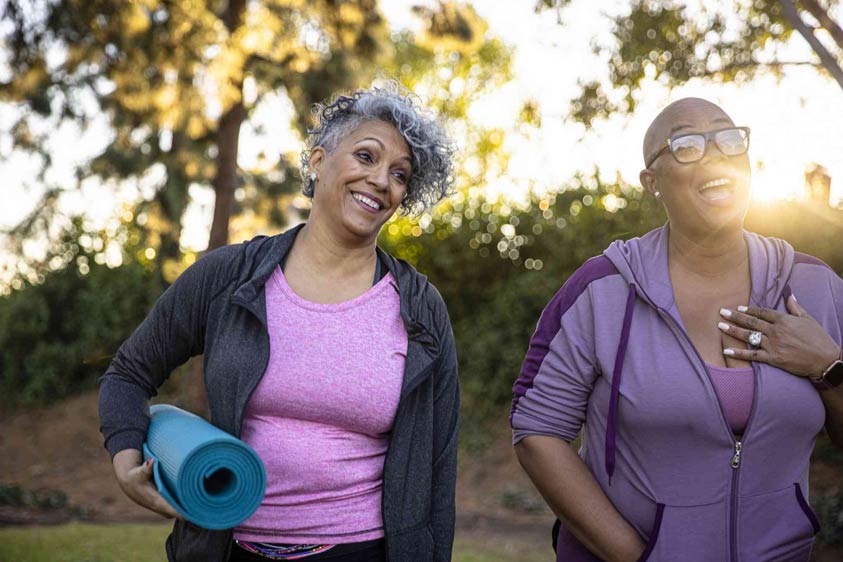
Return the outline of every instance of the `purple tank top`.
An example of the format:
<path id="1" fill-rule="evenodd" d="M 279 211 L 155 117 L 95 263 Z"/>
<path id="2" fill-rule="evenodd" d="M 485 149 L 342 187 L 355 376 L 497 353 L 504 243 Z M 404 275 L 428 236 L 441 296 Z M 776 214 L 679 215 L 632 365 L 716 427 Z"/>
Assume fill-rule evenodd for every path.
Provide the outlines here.
<path id="1" fill-rule="evenodd" d="M 754 379 L 752 367 L 735 368 L 720 367 L 706 364 L 712 382 L 729 425 L 734 433 L 741 434 L 745 430 L 752 406 L 754 390 Z"/>

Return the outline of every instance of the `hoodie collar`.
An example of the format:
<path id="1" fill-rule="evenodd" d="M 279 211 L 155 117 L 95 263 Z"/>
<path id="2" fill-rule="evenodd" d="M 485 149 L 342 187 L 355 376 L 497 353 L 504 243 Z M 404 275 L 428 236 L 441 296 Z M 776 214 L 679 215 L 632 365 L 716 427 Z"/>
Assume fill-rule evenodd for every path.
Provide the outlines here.
<path id="1" fill-rule="evenodd" d="M 625 241 L 614 241 L 604 252 L 627 282 L 636 285 L 640 296 L 654 305 L 665 310 L 671 310 L 675 303 L 668 265 L 669 222 L 665 225 L 642 236 Z M 743 234 L 748 248 L 751 286 L 750 305 L 771 308 L 775 308 L 783 293 L 791 272 L 794 260 L 794 250 L 788 243 L 780 239 L 764 237 L 744 230 Z"/>
<path id="2" fill-rule="evenodd" d="M 232 295 L 232 300 L 241 304 L 250 310 L 265 324 L 266 319 L 264 286 L 273 273 L 278 264 L 282 262 L 305 223 L 302 223 L 278 235 L 269 238 L 261 237 L 245 243 L 246 259 L 237 288 Z M 424 329 L 432 332 L 432 327 L 422 327 L 416 319 L 420 304 L 417 300 L 424 298 L 425 288 L 428 283 L 426 276 L 416 271 L 404 261 L 396 259 L 377 247 L 377 255 L 397 283 L 397 291 L 399 295 L 401 314 L 410 335 Z"/>

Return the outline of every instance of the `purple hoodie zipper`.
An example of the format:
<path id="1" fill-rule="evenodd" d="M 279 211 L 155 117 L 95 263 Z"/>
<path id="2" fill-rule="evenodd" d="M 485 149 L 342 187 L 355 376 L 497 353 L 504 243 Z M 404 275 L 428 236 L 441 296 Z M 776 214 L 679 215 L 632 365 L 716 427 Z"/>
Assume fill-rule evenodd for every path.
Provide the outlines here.
<path id="1" fill-rule="evenodd" d="M 615 429 L 622 365 L 628 341 L 632 314 L 632 309 L 637 291 L 641 287 L 630 283 L 620 342 L 616 356 L 607 419 L 607 427 L 605 459 L 605 467 L 610 484 L 615 466 Z M 716 401 L 725 427 L 734 447 L 734 453 L 731 461 L 732 473 L 730 491 L 730 561 L 739 562 L 737 543 L 737 524 L 736 519 L 741 458 L 744 442 L 735 438 L 719 400 Z M 650 303 L 673 329 L 674 333 L 680 333 L 698 360 L 699 365 L 713 391 L 714 387 L 704 361 L 688 335 L 676 319 L 664 309 L 658 306 L 642 291 L 646 301 Z M 753 399 L 743 436 L 747 435 L 756 409 L 757 393 L 753 393 Z M 756 364 L 752 363 L 754 382 L 756 389 L 759 377 Z"/>
<path id="2" fill-rule="evenodd" d="M 743 449 L 743 444 L 749 431 L 756 407 L 758 393 L 754 392 L 749 417 L 740 441 L 735 438 L 719 400 L 717 402 L 724 424 L 733 443 L 734 449 L 731 465 L 733 469 L 731 481 L 730 500 L 730 558 L 732 562 L 739 562 L 737 543 L 737 525 L 736 518 L 738 498 L 738 489 L 740 470 L 740 461 Z M 670 324 L 683 336 L 696 356 L 709 384 L 713 387 L 708 371 L 705 367 L 705 362 L 687 334 L 673 317 L 666 311 L 660 307 L 656 307 L 663 317 L 669 320 Z M 758 385 L 758 372 L 756 364 L 752 362 L 755 389 Z"/>

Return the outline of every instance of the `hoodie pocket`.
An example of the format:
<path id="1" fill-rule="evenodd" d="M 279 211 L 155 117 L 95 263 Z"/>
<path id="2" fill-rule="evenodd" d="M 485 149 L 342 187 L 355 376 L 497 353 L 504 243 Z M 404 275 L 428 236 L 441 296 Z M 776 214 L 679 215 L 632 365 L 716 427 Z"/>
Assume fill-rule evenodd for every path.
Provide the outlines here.
<path id="1" fill-rule="evenodd" d="M 557 520 L 552 531 L 552 540 L 557 562 L 600 562 L 600 559 L 593 554 L 585 547 Z M 638 562 L 648 561 L 656 545 L 661 527 L 664 505 L 660 503 L 656 505 L 656 510 L 651 533 L 644 551 L 639 558 Z"/>
<path id="2" fill-rule="evenodd" d="M 653 524 L 646 548 L 638 560 L 642 562 L 707 562 L 728 560 L 728 535 L 725 523 L 727 515 L 727 504 L 723 501 L 717 501 L 709 504 L 688 506 L 656 504 Z"/>
<path id="3" fill-rule="evenodd" d="M 788 487 L 768 493 L 741 498 L 738 533 L 742 560 L 774 560 L 784 562 L 804 562 L 809 560 L 814 537 L 819 530 L 819 524 L 816 517 L 804 497 L 800 485 L 796 483 Z"/>
<path id="4" fill-rule="evenodd" d="M 797 501 L 804 514 L 805 514 L 811 524 L 814 535 L 818 534 L 820 532 L 821 528 L 819 521 L 816 515 L 813 511 L 808 502 L 804 496 L 799 483 L 794 483 L 795 492 Z"/>

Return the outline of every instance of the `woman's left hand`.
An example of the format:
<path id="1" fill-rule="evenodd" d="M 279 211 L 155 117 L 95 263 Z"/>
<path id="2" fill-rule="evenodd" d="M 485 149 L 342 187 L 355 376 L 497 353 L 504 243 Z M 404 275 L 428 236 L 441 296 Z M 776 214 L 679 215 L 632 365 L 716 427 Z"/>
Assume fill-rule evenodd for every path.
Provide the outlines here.
<path id="1" fill-rule="evenodd" d="M 760 346 L 748 349 L 724 348 L 724 354 L 735 359 L 763 362 L 798 376 L 807 377 L 819 377 L 840 355 L 840 348 L 819 323 L 797 302 L 795 297 L 791 295 L 787 300 L 786 304 L 789 314 L 766 308 L 748 307 L 739 307 L 742 311 L 720 310 L 721 316 L 728 320 L 719 324 L 721 330 L 743 341 L 749 342 L 751 331 L 760 332 L 762 336 Z"/>

